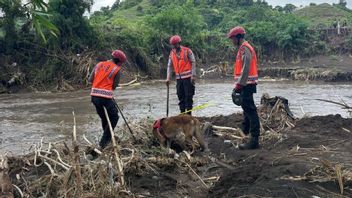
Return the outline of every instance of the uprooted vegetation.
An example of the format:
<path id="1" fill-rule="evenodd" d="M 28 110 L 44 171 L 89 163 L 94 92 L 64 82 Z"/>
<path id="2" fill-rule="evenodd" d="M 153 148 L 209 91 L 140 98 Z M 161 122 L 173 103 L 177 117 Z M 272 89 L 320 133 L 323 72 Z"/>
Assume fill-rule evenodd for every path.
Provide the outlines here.
<path id="1" fill-rule="evenodd" d="M 13 194 L 17 197 L 93 197 L 247 197 L 347 197 L 352 195 L 351 154 L 352 120 L 343 118 L 339 115 L 333 116 L 326 116 L 298 119 L 293 118 L 287 108 L 285 99 L 279 97 L 271 98 L 266 95 L 261 99 L 263 105 L 259 108 L 262 126 L 261 149 L 252 151 L 239 151 L 236 146 L 245 139 L 240 132 L 239 127 L 243 116 L 237 114 L 204 118 L 198 118 L 205 123 L 211 123 L 205 125 L 205 135 L 211 153 L 207 154 L 197 151 L 193 153 L 183 152 L 176 154 L 160 148 L 150 129 L 154 120 L 144 120 L 132 124 L 132 128 L 137 141 L 132 141 L 127 130 L 118 134 L 118 147 L 111 146 L 107 148 L 93 160 L 90 151 L 96 147 L 78 131 L 78 135 L 82 140 L 79 145 L 75 137 L 71 143 L 66 142 L 50 143 L 42 141 L 32 147 L 30 153 L 22 156 L 8 156 L 8 163 L 9 169 L 0 169 L 8 172 L 14 187 Z M 120 173 L 119 165 L 123 168 Z"/>
<path id="2" fill-rule="evenodd" d="M 194 1 L 149 0 L 131 0 L 117 1 L 112 5 L 95 12 L 88 19 L 85 15 L 92 7 L 94 1 L 72 1 L 52 0 L 46 4 L 44 0 L 30 1 L 26 3 L 19 0 L 0 1 L 0 9 L 2 13 L 0 17 L 0 71 L 0 93 L 15 92 L 24 88 L 33 91 L 67 91 L 88 86 L 86 82 L 87 71 L 91 70 L 98 61 L 107 60 L 112 49 L 122 49 L 126 54 L 129 61 L 126 68 L 130 72 L 140 73 L 154 79 L 166 77 L 166 68 L 169 52 L 171 48 L 168 41 L 171 35 L 178 34 L 182 36 L 183 45 L 190 47 L 194 53 L 199 64 L 217 63 L 221 61 L 228 61 L 233 62 L 234 58 L 231 42 L 223 36 L 233 27 L 240 24 L 246 28 L 249 40 L 254 46 L 260 60 L 261 67 L 267 66 L 266 61 L 272 60 L 283 61 L 294 61 L 301 58 L 342 54 L 349 55 L 352 49 L 352 37 L 348 36 L 348 31 L 343 35 L 326 36 L 323 30 L 309 28 L 318 26 L 317 22 L 324 18 L 323 25 L 340 20 L 342 22 L 351 16 L 349 9 L 344 6 L 330 5 L 310 6 L 293 14 L 292 4 L 284 7 L 278 6 L 274 8 L 265 1 L 238 1 L 230 0 Z M 304 71 L 298 74 L 296 79 L 308 79 L 319 80 L 331 77 L 320 72 Z M 338 81 L 351 80 L 349 76 L 339 72 Z M 327 16 L 319 10 L 334 14 Z M 304 19 L 296 15 L 307 16 L 311 16 Z M 345 25 L 350 25 L 351 20 L 347 20 Z"/>

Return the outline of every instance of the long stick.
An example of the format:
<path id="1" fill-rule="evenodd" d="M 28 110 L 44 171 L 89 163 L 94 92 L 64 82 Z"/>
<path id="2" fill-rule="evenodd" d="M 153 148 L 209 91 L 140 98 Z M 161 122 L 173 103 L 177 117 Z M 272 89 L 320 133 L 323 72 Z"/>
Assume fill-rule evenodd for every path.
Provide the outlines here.
<path id="1" fill-rule="evenodd" d="M 241 137 L 242 140 L 245 136 L 246 138 L 246 135 L 238 128 L 227 127 L 212 125 L 213 130 L 214 129 L 221 130 L 229 130 L 239 132 L 239 133 Z M 238 138 L 234 136 L 232 136 L 235 138 Z"/>
<path id="2" fill-rule="evenodd" d="M 169 113 L 169 85 L 167 85 L 167 102 L 166 113 L 166 117 L 168 117 Z"/>
<path id="3" fill-rule="evenodd" d="M 107 112 L 106 108 L 104 106 L 104 110 L 106 118 L 108 122 L 110 132 L 113 146 L 115 157 L 117 163 L 118 169 L 118 174 L 120 178 L 121 182 L 121 186 L 124 188 L 125 188 L 125 183 L 123 169 L 123 165 L 121 164 L 121 160 L 118 153 L 118 148 L 115 139 L 113 129 L 111 125 L 110 119 Z"/>
<path id="4" fill-rule="evenodd" d="M 125 118 L 122 111 L 121 110 L 117 104 L 114 98 L 113 99 L 113 100 L 115 104 L 116 107 L 120 113 L 123 119 L 129 130 L 129 131 L 131 134 L 134 140 L 136 141 L 136 139 L 133 132 L 132 131 Z"/>
<path id="5" fill-rule="evenodd" d="M 75 115 L 74 111 L 72 112 L 73 116 L 73 120 L 74 122 L 72 139 L 73 149 L 73 155 L 74 169 L 76 177 L 76 181 L 78 186 L 78 194 L 79 198 L 82 194 L 83 192 L 82 178 L 81 173 L 80 161 L 79 154 L 79 147 L 77 142 L 77 138 L 76 123 Z"/>
<path id="6" fill-rule="evenodd" d="M 351 107 L 346 104 L 342 103 L 329 100 L 321 99 L 316 99 L 316 100 L 330 103 L 342 106 L 344 109 L 352 109 L 352 107 Z"/>

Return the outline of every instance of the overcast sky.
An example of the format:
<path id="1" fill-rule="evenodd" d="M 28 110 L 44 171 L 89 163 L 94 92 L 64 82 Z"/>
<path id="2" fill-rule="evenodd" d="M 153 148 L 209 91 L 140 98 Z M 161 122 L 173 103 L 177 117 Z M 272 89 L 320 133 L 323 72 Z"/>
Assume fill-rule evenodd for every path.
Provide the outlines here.
<path id="1" fill-rule="evenodd" d="M 266 0 L 269 4 L 274 5 L 274 6 L 279 5 L 283 6 L 289 3 L 293 4 L 297 6 L 304 5 L 309 5 L 311 2 L 319 4 L 322 3 L 330 3 L 330 4 L 339 2 L 339 0 Z M 92 11 L 94 11 L 98 10 L 103 6 L 112 6 L 112 4 L 116 1 L 114 0 L 95 0 L 95 4 L 93 6 Z M 352 8 L 352 0 L 347 0 L 347 4 L 349 8 Z"/>

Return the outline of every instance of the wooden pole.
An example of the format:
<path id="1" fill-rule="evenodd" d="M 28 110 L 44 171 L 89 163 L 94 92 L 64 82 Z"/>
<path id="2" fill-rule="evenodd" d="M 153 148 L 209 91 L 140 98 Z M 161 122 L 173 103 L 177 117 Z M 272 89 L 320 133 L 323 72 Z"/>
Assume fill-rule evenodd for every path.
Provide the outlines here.
<path id="1" fill-rule="evenodd" d="M 119 154 L 119 149 L 115 139 L 113 129 L 106 109 L 104 106 L 104 110 L 106 118 L 108 122 L 109 127 L 111 135 L 112 142 L 115 156 L 115 158 L 118 168 L 118 174 L 120 179 L 121 185 L 124 190 L 125 187 L 125 183 L 123 170 L 123 166 L 121 162 L 121 160 Z"/>

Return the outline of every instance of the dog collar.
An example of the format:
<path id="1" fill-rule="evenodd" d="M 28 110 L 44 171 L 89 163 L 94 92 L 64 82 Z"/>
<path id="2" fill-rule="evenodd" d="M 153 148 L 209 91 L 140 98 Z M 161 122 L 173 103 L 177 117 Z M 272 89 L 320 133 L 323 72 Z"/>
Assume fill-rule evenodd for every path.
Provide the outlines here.
<path id="1" fill-rule="evenodd" d="M 161 125 L 161 119 L 159 119 L 155 121 L 153 125 L 153 129 L 160 129 Z"/>

